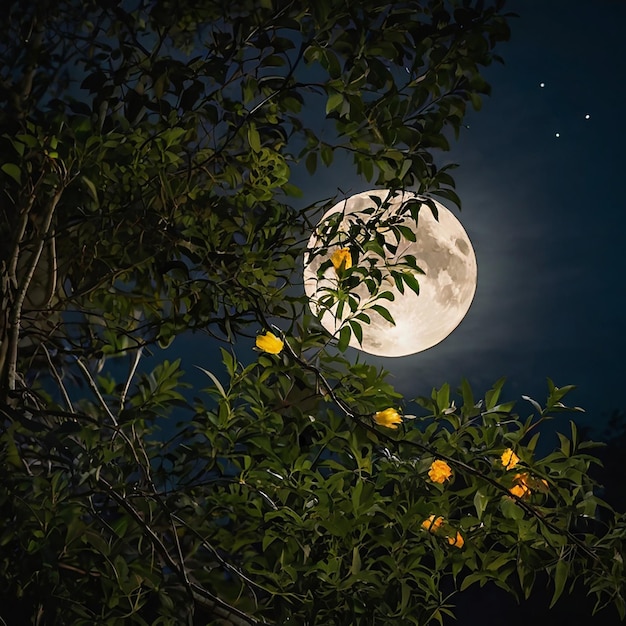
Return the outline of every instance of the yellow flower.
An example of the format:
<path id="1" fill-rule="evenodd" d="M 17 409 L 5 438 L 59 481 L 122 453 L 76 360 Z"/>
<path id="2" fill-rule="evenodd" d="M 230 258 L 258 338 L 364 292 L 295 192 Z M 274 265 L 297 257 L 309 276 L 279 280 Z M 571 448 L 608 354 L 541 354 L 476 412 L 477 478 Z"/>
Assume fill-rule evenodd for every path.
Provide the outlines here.
<path id="1" fill-rule="evenodd" d="M 267 332 L 263 335 L 258 335 L 256 339 L 256 347 L 261 350 L 268 353 L 275 354 L 280 353 L 284 346 L 284 342 L 279 338 L 270 332 Z"/>
<path id="2" fill-rule="evenodd" d="M 525 472 L 516 474 L 513 480 L 514 486 L 508 490 L 512 494 L 520 498 L 530 495 L 533 490 L 546 491 L 549 487 L 548 482 L 544 479 L 536 479 Z"/>
<path id="3" fill-rule="evenodd" d="M 422 522 L 422 527 L 430 532 L 434 534 L 440 534 L 439 532 L 444 526 L 446 524 L 444 518 L 440 516 L 435 516 L 434 514 Z M 447 535 L 445 537 L 449 544 L 461 549 L 464 544 L 464 540 L 461 534 L 457 530 L 455 538 Z M 452 530 L 447 528 L 444 530 Z"/>
<path id="4" fill-rule="evenodd" d="M 510 447 L 503 452 L 501 456 L 501 461 L 504 468 L 508 470 L 513 468 L 519 463 L 520 459 Z"/>
<path id="5" fill-rule="evenodd" d="M 528 481 L 529 477 L 528 473 L 519 473 L 514 476 L 514 486 L 509 489 L 510 493 L 520 498 L 524 497 L 530 494 L 531 490 Z"/>
<path id="6" fill-rule="evenodd" d="M 464 540 L 461 534 L 457 531 L 456 536 L 455 538 L 450 537 L 446 537 L 447 540 L 450 545 L 453 545 L 458 548 L 462 548 L 464 544 Z"/>
<path id="7" fill-rule="evenodd" d="M 442 460 L 435 460 L 431 465 L 428 474 L 430 478 L 433 482 L 441 484 L 450 478 L 452 474 L 452 470 L 446 462 Z"/>
<path id="8" fill-rule="evenodd" d="M 530 491 L 527 486 L 521 485 L 516 485 L 508 490 L 513 495 L 519 498 L 522 498 L 529 493 L 530 493 Z"/>
<path id="9" fill-rule="evenodd" d="M 375 413 L 373 417 L 374 421 L 379 425 L 389 428 L 393 429 L 397 429 L 398 424 L 402 423 L 402 419 L 399 413 L 393 408 L 388 408 L 386 409 Z"/>
<path id="10" fill-rule="evenodd" d="M 444 523 L 444 518 L 440 516 L 437 517 L 433 514 L 427 519 L 422 522 L 422 527 L 427 530 L 429 530 L 432 534 L 439 530 Z"/>
<path id="11" fill-rule="evenodd" d="M 513 495 L 519 497 L 517 498 L 522 498 L 530 493 L 530 489 L 524 485 L 514 485 L 516 486 L 510 488 L 509 490 Z"/>
<path id="12" fill-rule="evenodd" d="M 349 269 L 352 265 L 352 259 L 351 254 L 349 248 L 342 248 L 337 250 L 329 257 L 337 274 L 341 271 Z"/>

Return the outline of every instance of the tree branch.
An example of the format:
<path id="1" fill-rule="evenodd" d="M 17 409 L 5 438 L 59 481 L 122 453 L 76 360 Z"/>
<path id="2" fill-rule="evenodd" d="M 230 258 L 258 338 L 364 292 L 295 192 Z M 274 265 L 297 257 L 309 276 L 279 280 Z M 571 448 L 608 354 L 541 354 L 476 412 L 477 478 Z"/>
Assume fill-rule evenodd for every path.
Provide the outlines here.
<path id="1" fill-rule="evenodd" d="M 193 594 L 193 599 L 201 606 L 211 611 L 215 615 L 233 626 L 273 626 L 263 620 L 259 620 L 230 605 L 211 593 L 199 584 L 189 580 L 189 586 Z M 186 575 L 180 568 L 178 564 L 171 556 L 166 546 L 146 521 L 142 517 L 139 512 L 104 479 L 100 477 L 97 482 L 103 486 L 110 495 L 134 520 L 141 528 L 163 560 L 165 564 L 169 567 L 182 579 L 186 579 Z"/>
<path id="2" fill-rule="evenodd" d="M 523 509 L 526 513 L 534 517 L 549 530 L 557 534 L 564 535 L 584 554 L 600 565 L 601 569 L 606 571 L 606 567 L 597 554 L 569 530 L 558 526 L 547 519 L 533 507 L 521 498 L 511 493 L 508 488 L 477 469 L 459 460 L 444 454 L 429 446 L 418 442 L 394 438 L 379 430 L 366 421 L 372 417 L 355 412 L 337 396 L 334 390 L 317 367 L 300 358 L 286 340 L 283 344 L 291 356 L 300 366 L 314 373 L 322 385 L 325 391 L 346 416 L 387 444 L 396 447 L 400 444 L 414 448 L 445 461 L 453 466 L 479 478 L 514 500 L 516 505 Z M 284 335 L 280 329 L 273 325 L 272 326 L 279 334 Z"/>
<path id="3" fill-rule="evenodd" d="M 17 365 L 18 347 L 21 323 L 22 309 L 27 292 L 42 254 L 51 225 L 55 210 L 66 186 L 64 181 L 59 187 L 48 203 L 39 230 L 39 240 L 27 266 L 25 273 L 18 283 L 16 294 L 10 308 L 8 321 L 9 325 L 7 338 L 8 344 L 6 356 L 6 362 L 2 364 L 4 368 L 0 381 L 6 381 L 7 388 L 11 391 L 15 390 L 17 373 L 16 369 Z"/>

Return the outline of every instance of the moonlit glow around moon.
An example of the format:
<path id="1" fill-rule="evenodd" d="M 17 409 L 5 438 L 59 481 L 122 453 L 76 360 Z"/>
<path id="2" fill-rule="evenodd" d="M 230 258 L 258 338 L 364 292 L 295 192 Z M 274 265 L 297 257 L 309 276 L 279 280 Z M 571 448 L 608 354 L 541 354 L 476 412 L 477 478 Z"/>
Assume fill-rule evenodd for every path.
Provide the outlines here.
<path id="1" fill-rule="evenodd" d="M 438 221 L 425 203 L 420 206 L 417 224 L 409 213 L 403 214 L 399 223 L 411 229 L 416 235 L 415 243 L 403 237 L 398 241 L 388 232 L 384 234 L 386 242 L 398 246 L 395 253 L 385 250 L 385 260 L 369 251 L 359 255 L 355 265 L 370 267 L 367 259 L 375 259 L 375 267 L 384 272 L 408 255 L 413 255 L 424 274 L 414 273 L 421 289 L 418 296 L 406 286 L 403 295 L 392 279 L 384 280 L 381 290 L 393 292 L 394 301 L 381 300 L 377 302 L 385 307 L 395 319 L 395 326 L 371 309 L 371 297 L 363 282 L 353 289 L 359 300 L 358 312 L 365 311 L 371 320 L 370 324 L 362 323 L 363 338 L 361 346 L 353 333 L 350 342 L 351 346 L 374 355 L 395 357 L 408 355 L 425 350 L 441 342 L 456 328 L 468 311 L 475 293 L 477 276 L 476 258 L 468 236 L 460 223 L 449 210 L 436 201 Z M 336 315 L 337 305 L 326 308 L 320 305 L 321 298 L 340 284 L 337 274 L 328 260 L 334 252 L 345 245 L 345 235 L 353 225 L 361 220 L 366 223 L 372 217 L 372 209 L 384 212 L 384 217 L 397 213 L 408 200 L 420 199 L 415 193 L 405 192 L 392 195 L 386 190 L 376 190 L 358 194 L 340 202 L 324 214 L 309 241 L 309 251 L 304 260 L 304 286 L 313 312 L 331 334 L 336 334 L 349 317 L 356 315 L 346 306 L 340 318 Z M 338 231 L 330 241 L 323 241 L 332 214 L 341 214 L 341 222 Z M 321 276 L 318 271 L 325 262 L 327 266 Z M 373 198 L 379 198 L 380 209 Z M 339 243 L 343 233 L 344 243 Z"/>

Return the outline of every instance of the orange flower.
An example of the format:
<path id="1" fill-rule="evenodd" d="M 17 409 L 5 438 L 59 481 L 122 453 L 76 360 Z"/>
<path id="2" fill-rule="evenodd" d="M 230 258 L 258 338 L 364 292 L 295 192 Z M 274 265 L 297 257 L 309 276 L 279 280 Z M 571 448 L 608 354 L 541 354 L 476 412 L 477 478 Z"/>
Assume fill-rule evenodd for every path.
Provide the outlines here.
<path id="1" fill-rule="evenodd" d="M 374 421 L 379 425 L 383 426 L 387 428 L 396 429 L 401 422 L 402 424 L 402 419 L 399 413 L 393 408 L 388 408 L 383 411 L 376 412 L 373 417 Z"/>
<path id="2" fill-rule="evenodd" d="M 514 476 L 514 486 L 509 489 L 510 493 L 520 498 L 530 495 L 531 491 L 528 481 L 529 477 L 528 473 L 519 473 Z"/>
<path id="3" fill-rule="evenodd" d="M 422 522 L 422 527 L 433 534 L 441 535 L 440 531 L 443 529 L 446 523 L 443 517 L 432 514 L 428 518 Z M 445 538 L 449 544 L 458 548 L 462 548 L 464 544 L 464 540 L 461 534 L 457 530 L 455 538 L 445 534 Z M 447 527 L 445 530 L 449 530 Z"/>
<path id="4" fill-rule="evenodd" d="M 337 274 L 352 267 L 352 260 L 351 253 L 349 248 L 342 248 L 337 250 L 329 257 Z"/>
<path id="5" fill-rule="evenodd" d="M 530 491 L 526 486 L 520 485 L 516 485 L 509 489 L 509 490 L 511 494 L 519 498 L 523 498 L 525 496 L 530 493 Z"/>
<path id="6" fill-rule="evenodd" d="M 440 516 L 438 518 L 433 514 L 427 519 L 422 522 L 422 527 L 427 530 L 429 530 L 432 534 L 438 531 L 444 523 L 444 518 Z"/>
<path id="7" fill-rule="evenodd" d="M 501 455 L 501 461 L 504 468 L 508 470 L 513 468 L 519 463 L 520 459 L 511 448 L 507 448 Z"/>
<path id="8" fill-rule="evenodd" d="M 457 531 L 456 536 L 455 538 L 450 537 L 446 537 L 450 545 L 453 545 L 458 548 L 462 548 L 464 544 L 464 540 L 461 534 Z"/>
<path id="9" fill-rule="evenodd" d="M 284 342 L 279 338 L 270 332 L 267 332 L 263 335 L 258 335 L 256 339 L 256 347 L 261 350 L 268 353 L 273 354 L 277 354 L 281 352 L 284 346 Z"/>
<path id="10" fill-rule="evenodd" d="M 445 461 L 441 460 L 435 460 L 431 465 L 428 474 L 431 480 L 436 483 L 442 484 L 451 477 L 452 471 L 449 465 Z"/>
<path id="11" fill-rule="evenodd" d="M 548 482 L 544 479 L 536 478 L 525 472 L 516 474 L 513 479 L 514 485 L 513 487 L 509 489 L 510 493 L 521 498 L 529 495 L 534 491 L 546 492 L 549 488 Z"/>

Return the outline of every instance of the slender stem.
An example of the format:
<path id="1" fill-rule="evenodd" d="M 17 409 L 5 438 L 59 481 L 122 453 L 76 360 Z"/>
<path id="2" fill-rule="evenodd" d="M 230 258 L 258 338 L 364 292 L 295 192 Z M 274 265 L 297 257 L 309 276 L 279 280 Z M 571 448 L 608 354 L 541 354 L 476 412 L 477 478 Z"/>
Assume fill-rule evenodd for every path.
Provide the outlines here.
<path id="1" fill-rule="evenodd" d="M 96 396 L 98 400 L 113 424 L 117 427 L 119 426 L 117 419 L 113 413 L 112 413 L 100 392 L 93 377 L 86 366 L 79 357 L 75 357 L 76 362 L 82 371 L 88 384 L 92 391 Z"/>
<path id="2" fill-rule="evenodd" d="M 268 623 L 257 619 L 230 605 L 211 593 L 199 584 L 189 581 L 189 587 L 193 595 L 193 600 L 200 605 L 211 610 L 215 616 L 228 621 L 234 626 L 272 626 Z M 169 567 L 180 577 L 187 581 L 186 575 L 180 568 L 178 564 L 171 556 L 166 546 L 155 532 L 128 500 L 114 490 L 113 486 L 104 479 L 99 477 L 98 481 L 110 495 L 135 521 L 141 528 L 165 563 Z"/>
<path id="3" fill-rule="evenodd" d="M 143 345 L 135 352 L 134 356 L 133 361 L 130 368 L 128 377 L 125 384 L 120 397 L 120 405 L 118 414 L 118 418 L 123 410 L 125 402 L 130 386 L 132 380 L 134 376 L 141 358 L 143 350 Z"/>
<path id="4" fill-rule="evenodd" d="M 63 396 L 64 401 L 69 412 L 73 414 L 73 406 L 66 388 L 58 371 L 54 365 L 49 352 L 45 344 L 43 343 L 40 345 L 43 349 L 51 371 Z"/>
<path id="5" fill-rule="evenodd" d="M 205 537 L 181 518 L 172 513 L 172 519 L 183 525 L 188 530 L 199 539 L 204 547 L 211 552 L 215 559 L 226 569 L 233 573 L 250 586 L 271 593 L 268 589 L 257 583 L 251 579 L 242 571 L 229 563 L 220 555 L 219 551 L 212 546 Z"/>

